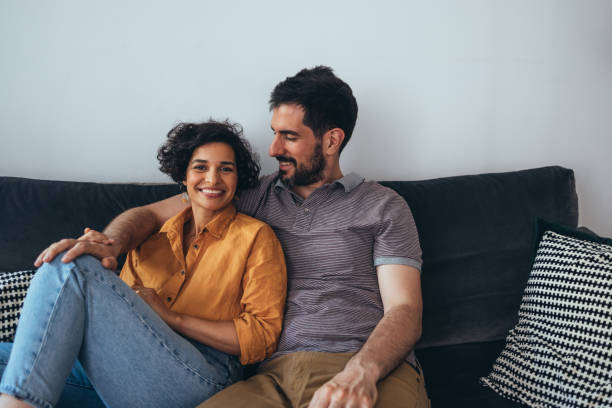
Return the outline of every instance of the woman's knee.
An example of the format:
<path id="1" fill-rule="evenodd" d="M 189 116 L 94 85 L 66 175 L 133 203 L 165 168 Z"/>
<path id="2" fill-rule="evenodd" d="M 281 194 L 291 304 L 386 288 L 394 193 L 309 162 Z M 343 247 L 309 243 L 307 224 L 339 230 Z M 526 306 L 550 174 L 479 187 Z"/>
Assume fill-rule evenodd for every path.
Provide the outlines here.
<path id="1" fill-rule="evenodd" d="M 31 286 L 35 284 L 41 284 L 51 287 L 55 287 L 55 284 L 63 285 L 71 276 L 80 282 L 87 280 L 93 275 L 99 271 L 105 270 L 98 259 L 90 255 L 82 255 L 73 261 L 65 263 L 61 260 L 65 252 L 61 252 L 51 262 L 45 263 L 39 268 L 32 279 Z"/>

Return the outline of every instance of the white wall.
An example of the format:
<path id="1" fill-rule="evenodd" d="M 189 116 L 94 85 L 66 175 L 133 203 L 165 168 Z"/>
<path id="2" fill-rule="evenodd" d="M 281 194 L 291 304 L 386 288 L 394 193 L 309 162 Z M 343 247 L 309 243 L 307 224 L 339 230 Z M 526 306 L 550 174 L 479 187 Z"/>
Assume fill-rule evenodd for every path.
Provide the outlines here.
<path id="1" fill-rule="evenodd" d="M 162 1 L 2 0 L 0 4 L 0 175 L 53 179 L 103 181 L 167 181 L 157 169 L 156 152 L 170 126 L 178 122 L 228 117 L 243 124 L 246 133 L 261 154 L 266 172 L 275 169 L 275 163 L 265 155 L 270 136 L 267 100 L 273 85 L 301 68 L 327 64 L 352 86 L 361 109 L 355 135 L 342 157 L 344 171 L 358 171 L 372 179 L 418 179 L 474 173 L 504 171 L 558 164 L 575 169 L 581 209 L 580 223 L 608 236 L 612 234 L 611 204 L 612 146 L 612 1 L 604 0 L 329 1 Z"/>

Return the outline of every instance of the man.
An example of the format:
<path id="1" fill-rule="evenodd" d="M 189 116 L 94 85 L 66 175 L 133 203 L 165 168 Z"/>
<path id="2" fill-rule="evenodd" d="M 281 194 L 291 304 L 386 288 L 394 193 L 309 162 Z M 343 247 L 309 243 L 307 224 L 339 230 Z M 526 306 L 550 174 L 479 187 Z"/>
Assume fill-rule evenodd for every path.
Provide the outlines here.
<path id="1" fill-rule="evenodd" d="M 312 69 L 305 69 L 278 84 L 272 92 L 270 101 L 273 137 L 268 154 L 279 161 L 279 172 L 261 179 L 259 187 L 245 192 L 236 203 L 239 210 L 269 223 L 282 243 L 288 266 L 288 290 L 284 327 L 277 352 L 257 369 L 257 374 L 218 393 L 201 406 L 207 407 L 247 406 L 254 407 L 298 406 L 320 407 L 429 406 L 422 376 L 412 349 L 420 336 L 422 307 L 420 284 L 421 251 L 412 215 L 405 201 L 393 191 L 354 174 L 343 175 L 338 158 L 351 136 L 357 117 L 357 104 L 349 86 L 334 75 L 331 68 L 320 66 Z M 114 266 L 118 254 L 136 246 L 171 217 L 187 205 L 177 196 L 150 205 L 129 210 L 115 219 L 102 234 L 91 232 L 79 240 L 65 240 L 53 245 L 41 255 L 37 263 L 52 258 L 61 251 L 71 248 L 64 258 L 66 262 L 83 253 L 95 254 L 108 267 Z"/>

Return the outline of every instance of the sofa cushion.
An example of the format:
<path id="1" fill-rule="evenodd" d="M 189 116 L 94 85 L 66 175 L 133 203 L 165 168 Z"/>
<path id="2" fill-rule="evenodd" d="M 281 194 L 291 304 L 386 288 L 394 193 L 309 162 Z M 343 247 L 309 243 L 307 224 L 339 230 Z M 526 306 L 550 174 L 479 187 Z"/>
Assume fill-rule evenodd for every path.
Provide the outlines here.
<path id="1" fill-rule="evenodd" d="M 505 347 L 496 361 L 490 374 L 482 382 L 506 398 L 533 406 L 575 407 L 582 406 L 612 407 L 612 273 L 612 239 L 598 237 L 540 220 L 538 226 L 539 244 L 531 272 L 527 283 L 518 315 L 519 320 L 508 336 Z"/>
<path id="2" fill-rule="evenodd" d="M 30 269 L 38 254 L 51 243 L 62 238 L 81 236 L 85 227 L 101 230 L 118 214 L 129 208 L 143 205 L 166 198 L 179 192 L 177 184 L 144 184 L 120 183 L 112 184 L 37 180 L 12 177 L 0 177 L 0 266 L 0 271 L 12 271 Z"/>
<path id="3" fill-rule="evenodd" d="M 34 270 L 28 270 L 24 271 L 10 272 L 0 274 L 0 342 L 12 342 L 19 318 L 22 306 L 31 280 L 35 272 Z"/>
<path id="4" fill-rule="evenodd" d="M 503 340 L 516 321 L 521 297 L 529 272 L 532 260 L 535 218 L 539 216 L 555 222 L 573 227 L 577 226 L 578 206 L 573 170 L 556 166 L 514 172 L 452 177 L 421 181 L 387 182 L 380 183 L 394 189 L 405 198 L 411 209 L 418 229 L 423 253 L 422 286 L 424 306 L 423 317 L 423 334 L 417 348 L 499 340 Z"/>

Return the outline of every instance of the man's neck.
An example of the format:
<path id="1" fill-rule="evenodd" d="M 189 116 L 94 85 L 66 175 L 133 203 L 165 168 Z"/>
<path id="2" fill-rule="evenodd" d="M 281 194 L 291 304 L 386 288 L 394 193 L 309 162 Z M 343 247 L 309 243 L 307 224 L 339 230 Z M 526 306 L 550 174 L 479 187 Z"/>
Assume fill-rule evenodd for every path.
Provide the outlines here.
<path id="1" fill-rule="evenodd" d="M 304 186 L 295 186 L 291 189 L 294 193 L 298 195 L 304 199 L 308 198 L 315 190 L 326 184 L 329 184 L 343 177 L 343 173 L 341 171 L 339 167 L 336 167 L 332 173 L 325 172 L 324 176 L 321 181 Z"/>

